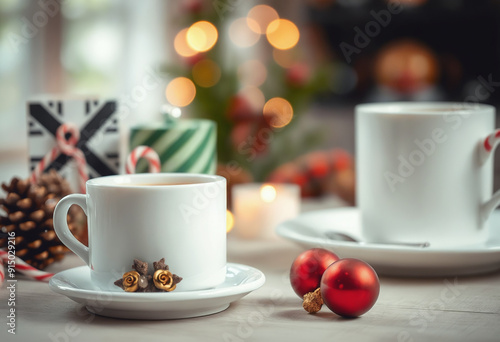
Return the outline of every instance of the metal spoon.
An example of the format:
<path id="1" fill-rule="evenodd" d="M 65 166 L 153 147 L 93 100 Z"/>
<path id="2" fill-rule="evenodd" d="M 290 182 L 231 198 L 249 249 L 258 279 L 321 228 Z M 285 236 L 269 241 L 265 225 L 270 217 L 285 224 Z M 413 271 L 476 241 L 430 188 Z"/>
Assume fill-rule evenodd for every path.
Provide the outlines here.
<path id="1" fill-rule="evenodd" d="M 343 241 L 352 242 L 361 245 L 366 245 L 367 242 L 359 240 L 347 234 L 336 231 L 328 231 L 321 233 L 313 230 L 309 227 L 295 222 L 291 224 L 293 224 L 297 229 L 303 233 L 320 238 L 325 238 L 329 240 Z M 399 246 L 403 246 L 421 248 L 426 248 L 430 246 L 430 242 L 415 242 L 417 243 L 409 242 L 378 242 L 374 244 L 386 245 Z"/>
<path id="2" fill-rule="evenodd" d="M 351 236 L 340 232 L 332 231 L 324 231 L 324 237 L 333 240 L 353 242 L 359 244 L 366 244 L 366 242 L 358 240 Z M 430 246 L 430 242 L 419 242 L 415 243 L 411 242 L 377 242 L 376 244 L 390 245 L 407 246 L 412 247 L 425 248 Z"/>

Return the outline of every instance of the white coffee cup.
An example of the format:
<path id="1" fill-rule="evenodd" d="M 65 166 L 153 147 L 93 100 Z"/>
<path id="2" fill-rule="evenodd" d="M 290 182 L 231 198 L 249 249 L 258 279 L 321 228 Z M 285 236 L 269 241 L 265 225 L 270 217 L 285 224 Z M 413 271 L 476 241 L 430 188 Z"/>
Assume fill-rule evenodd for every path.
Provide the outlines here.
<path id="1" fill-rule="evenodd" d="M 87 181 L 85 194 L 75 194 L 64 197 L 57 205 L 54 212 L 54 228 L 61 241 L 89 265 L 93 284 L 102 290 L 123 291 L 112 283 L 130 270 L 135 258 L 148 263 L 151 270 L 154 262 L 164 258 L 173 273 L 183 278 L 174 291 L 182 291 L 206 289 L 217 286 L 225 280 L 226 270 L 226 179 L 219 176 L 192 174 L 158 173 L 111 176 L 96 178 Z M 69 231 L 66 220 L 68 210 L 73 203 L 83 208 L 88 218 L 89 240 L 89 247 L 83 246 Z"/>
<path id="2" fill-rule="evenodd" d="M 408 103 L 395 103 L 364 104 L 356 107 L 356 152 L 357 200 L 361 213 L 362 234 L 368 242 L 430 242 L 432 246 L 458 245 L 484 242 L 487 238 L 485 223 L 490 214 L 500 201 L 500 192 L 495 193 L 492 197 L 493 177 L 492 152 L 496 146 L 500 133 L 495 132 L 495 108 L 489 105 L 450 103 Z"/>

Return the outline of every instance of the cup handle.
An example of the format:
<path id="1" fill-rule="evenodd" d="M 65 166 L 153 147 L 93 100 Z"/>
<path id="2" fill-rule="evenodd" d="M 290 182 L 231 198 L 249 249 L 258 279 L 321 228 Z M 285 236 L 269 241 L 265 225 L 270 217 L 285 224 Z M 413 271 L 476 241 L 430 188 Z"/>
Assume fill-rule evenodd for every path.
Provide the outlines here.
<path id="1" fill-rule="evenodd" d="M 67 224 L 67 215 L 70 208 L 73 204 L 75 204 L 81 207 L 87 216 L 86 195 L 80 194 L 73 194 L 66 196 L 59 201 L 54 210 L 53 218 L 54 228 L 57 235 L 63 244 L 65 245 L 76 254 L 89 266 L 89 248 L 77 240 L 71 232 Z"/>
<path id="2" fill-rule="evenodd" d="M 496 148 L 500 142 L 500 129 L 499 129 L 487 136 L 481 143 L 479 147 L 480 149 L 480 162 L 481 166 L 485 164 L 488 160 L 493 155 Z M 484 203 L 481 208 L 482 216 L 483 221 L 485 221 L 497 206 L 500 205 L 500 189 L 493 194 L 490 200 Z"/>

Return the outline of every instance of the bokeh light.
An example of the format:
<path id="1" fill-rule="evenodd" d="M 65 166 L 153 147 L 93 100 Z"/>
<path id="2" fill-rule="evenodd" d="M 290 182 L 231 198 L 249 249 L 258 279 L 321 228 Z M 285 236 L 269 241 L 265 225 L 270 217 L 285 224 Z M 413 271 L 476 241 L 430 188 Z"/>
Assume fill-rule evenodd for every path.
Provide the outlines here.
<path id="1" fill-rule="evenodd" d="M 268 26 L 266 31 L 266 35 L 269 42 L 272 46 L 278 49 L 284 50 L 289 49 L 293 47 L 298 43 L 300 36 L 299 30 L 295 24 L 289 20 L 285 19 L 278 19 L 271 22 Z"/>
<path id="2" fill-rule="evenodd" d="M 276 189 L 271 185 L 267 184 L 262 186 L 260 192 L 261 199 L 265 202 L 269 203 L 275 200 L 276 196 Z"/>
<path id="3" fill-rule="evenodd" d="M 259 34 L 250 29 L 248 23 L 253 23 L 250 25 L 258 25 L 253 19 L 249 18 L 239 18 L 232 23 L 229 28 L 229 36 L 231 41 L 237 46 L 242 48 L 246 48 L 254 45 L 260 38 Z"/>
<path id="4" fill-rule="evenodd" d="M 238 75 L 240 82 L 244 85 L 253 86 L 257 87 L 263 84 L 267 77 L 267 69 L 265 65 L 259 60 L 248 60 L 241 64 L 238 70 Z"/>
<path id="5" fill-rule="evenodd" d="M 375 59 L 375 78 L 378 84 L 399 92 L 410 93 L 426 88 L 436 83 L 439 77 L 439 59 L 429 47 L 417 41 L 409 40 L 404 39 L 392 42 L 380 49 Z"/>
<path id="6" fill-rule="evenodd" d="M 239 93 L 248 103 L 250 105 L 253 112 L 260 113 L 262 112 L 265 102 L 265 96 L 262 91 L 258 88 L 253 86 L 249 86 L 242 88 Z"/>
<path id="7" fill-rule="evenodd" d="M 200 52 L 204 52 L 210 50 L 214 46 L 217 41 L 218 37 L 218 33 L 216 27 L 211 23 L 207 21 L 199 21 L 190 26 L 186 34 L 187 42 L 192 49 Z"/>
<path id="8" fill-rule="evenodd" d="M 228 233 L 233 229 L 234 225 L 234 216 L 230 210 L 227 210 L 226 213 L 226 233 Z"/>
<path id="9" fill-rule="evenodd" d="M 190 104 L 193 100 L 196 94 L 196 89 L 194 83 L 189 79 L 185 77 L 179 77 L 174 79 L 167 85 L 166 92 L 166 97 L 169 102 L 173 105 L 179 107 L 184 107 Z"/>
<path id="10" fill-rule="evenodd" d="M 68 38 L 63 45 L 61 61 L 65 68 L 79 75 L 91 75 L 82 70 L 93 70 L 94 75 L 101 74 L 109 74 L 116 64 L 116 60 L 120 58 L 121 52 L 121 34 L 119 28 L 103 23 L 96 23 L 78 34 L 75 32 L 68 33 Z M 14 63 L 18 58 L 15 54 L 8 53 L 2 55 L 1 64 L 3 64 L 0 69 L 7 67 L 11 64 L 10 60 L 14 59 Z M 8 33 L 10 29 L 17 30 L 16 26 L 6 25 L 0 32 L 1 37 L 9 37 Z M 10 50 L 17 45 L 12 45 L 15 41 L 11 39 L 2 39 L 2 45 L 6 45 L 7 49 Z M 89 84 L 90 79 L 83 80 L 79 78 L 77 82 L 84 82 L 81 84 Z M 98 92 L 100 89 L 94 89 Z"/>
<path id="11" fill-rule="evenodd" d="M 211 87 L 215 85 L 220 80 L 221 74 L 221 70 L 219 66 L 213 61 L 209 59 L 204 59 L 195 64 L 192 69 L 192 75 L 194 80 L 196 84 L 202 87 Z"/>
<path id="12" fill-rule="evenodd" d="M 275 62 L 279 65 L 284 68 L 288 68 L 292 66 L 295 62 L 295 60 L 293 54 L 291 50 L 287 50 L 273 49 L 273 58 Z"/>
<path id="13" fill-rule="evenodd" d="M 178 107 L 172 105 L 168 103 L 164 103 L 161 107 L 161 113 L 163 117 L 167 120 L 180 118 L 182 114 L 182 110 Z"/>
<path id="14" fill-rule="evenodd" d="M 293 117 L 293 109 L 290 103 L 285 99 L 279 97 L 275 97 L 267 101 L 264 106 L 263 110 L 263 114 L 266 121 L 270 126 L 276 128 L 280 128 L 284 127 L 290 123 Z"/>
<path id="15" fill-rule="evenodd" d="M 279 19 L 279 15 L 275 9 L 267 5 L 257 5 L 250 10 L 247 16 L 247 24 L 252 31 L 259 34 L 265 34 L 268 26 L 272 21 Z"/>
<path id="16" fill-rule="evenodd" d="M 182 114 L 182 112 L 180 108 L 176 107 L 174 108 L 173 108 L 171 112 L 171 116 L 174 118 L 180 118 Z"/>
<path id="17" fill-rule="evenodd" d="M 185 57 L 189 57 L 193 56 L 198 53 L 198 52 L 190 47 L 187 41 L 187 34 L 188 28 L 186 28 L 180 31 L 179 31 L 174 40 L 174 48 L 177 53 L 181 56 Z"/>

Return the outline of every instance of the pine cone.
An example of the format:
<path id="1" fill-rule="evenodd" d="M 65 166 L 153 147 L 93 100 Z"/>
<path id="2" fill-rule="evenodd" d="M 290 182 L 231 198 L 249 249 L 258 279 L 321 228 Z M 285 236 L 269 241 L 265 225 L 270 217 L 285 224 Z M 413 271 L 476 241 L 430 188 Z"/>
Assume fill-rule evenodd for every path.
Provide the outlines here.
<path id="1" fill-rule="evenodd" d="M 37 180 L 37 185 L 42 186 L 46 188 L 48 192 L 53 193 L 56 197 L 60 199 L 67 195 L 72 193 L 69 183 L 62 177 L 54 169 L 50 169 L 49 173 L 44 173 L 40 176 L 38 182 Z"/>
<path id="2" fill-rule="evenodd" d="M 0 248 L 7 247 L 7 240 L 4 236 L 9 232 L 15 231 L 16 255 L 32 266 L 42 270 L 54 262 L 62 259 L 68 250 L 57 237 L 53 227 L 53 212 L 57 203 L 66 192 L 65 180 L 61 178 L 60 187 L 53 187 L 54 192 L 47 191 L 50 186 L 47 182 L 45 186 L 31 184 L 28 180 L 22 180 L 13 177 L 9 185 L 2 183 L 2 188 L 8 195 L 4 198 L 0 198 L 0 204 L 6 215 L 0 217 Z M 71 223 L 71 215 L 67 216 Z M 73 226 L 70 224 L 70 231 Z"/>
<path id="3" fill-rule="evenodd" d="M 37 185 L 45 187 L 50 193 L 53 193 L 58 200 L 69 194 L 73 193 L 69 184 L 58 172 L 51 168 L 48 173 L 44 173 L 38 178 Z M 74 204 L 69 211 L 70 220 L 68 222 L 69 227 L 77 239 L 84 244 L 88 246 L 88 239 L 87 218 L 82 208 Z"/>

